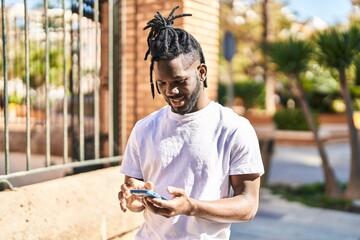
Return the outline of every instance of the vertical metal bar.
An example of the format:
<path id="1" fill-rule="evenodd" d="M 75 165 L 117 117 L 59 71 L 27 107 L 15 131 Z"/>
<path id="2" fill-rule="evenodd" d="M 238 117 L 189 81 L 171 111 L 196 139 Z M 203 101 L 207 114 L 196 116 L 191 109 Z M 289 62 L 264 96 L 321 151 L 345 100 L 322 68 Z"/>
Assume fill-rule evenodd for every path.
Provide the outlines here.
<path id="1" fill-rule="evenodd" d="M 70 117 L 71 141 L 72 148 L 76 147 L 75 146 L 76 139 L 75 138 L 75 124 L 74 99 L 74 89 L 75 73 L 74 69 L 76 69 L 74 62 L 75 62 L 74 57 L 74 51 L 75 53 L 74 44 L 74 36 L 73 25 L 74 21 L 73 18 L 73 14 L 71 14 L 70 21 L 70 49 L 71 67 L 69 83 L 70 101 Z M 73 149 L 71 153 L 72 160 L 75 158 Z M 73 4 L 75 0 L 71 0 L 71 4 Z"/>
<path id="2" fill-rule="evenodd" d="M 18 34 L 17 19 L 18 19 L 15 15 L 14 20 L 14 28 L 9 30 L 11 31 L 13 36 L 10 42 L 14 42 L 14 43 L 10 48 L 10 52 L 14 47 L 14 55 L 17 56 L 18 56 Z M 19 65 L 17 62 L 14 62 L 14 67 L 12 68 L 16 74 L 18 73 Z"/>
<path id="3" fill-rule="evenodd" d="M 31 136 L 30 115 L 30 79 L 29 58 L 29 22 L 28 9 L 28 5 L 27 0 L 24 0 L 24 7 L 25 29 L 25 58 L 26 90 L 26 140 L 27 144 L 26 149 L 26 169 L 29 171 L 31 167 Z"/>
<path id="4" fill-rule="evenodd" d="M 50 111 L 49 90 L 50 88 L 49 83 L 50 85 L 49 72 L 50 67 L 49 58 L 49 48 L 48 27 L 48 0 L 44 0 L 45 25 L 45 90 L 45 98 L 46 118 L 46 167 L 50 166 Z"/>
<path id="5" fill-rule="evenodd" d="M 79 13 L 78 18 L 79 16 L 78 23 L 79 30 L 78 41 L 78 80 L 79 102 L 79 145 L 80 161 L 84 161 L 85 158 L 84 149 L 85 144 L 84 139 L 84 98 L 82 84 L 83 77 L 82 74 L 82 29 L 83 7 L 83 0 L 79 0 Z"/>
<path id="6" fill-rule="evenodd" d="M 6 21 L 5 0 L 2 0 L 1 10 L 2 14 L 2 31 L 3 53 L 3 63 L 4 85 L 4 114 L 5 136 L 5 147 L 4 145 L 5 151 L 5 174 L 9 174 L 10 170 L 9 148 L 9 135 L 8 114 L 8 77 L 7 56 L 7 38 L 6 25 Z"/>
<path id="7" fill-rule="evenodd" d="M 114 127 L 113 128 L 114 123 L 113 118 L 113 108 L 114 104 L 113 97 L 113 48 L 113 0 L 108 0 L 108 19 L 109 23 L 108 36 L 109 49 L 108 55 L 109 69 L 108 67 L 109 74 L 108 72 L 109 80 L 108 78 L 109 104 L 109 141 L 109 157 L 115 156 L 114 155 L 114 135 L 113 131 Z"/>
<path id="8" fill-rule="evenodd" d="M 95 29 L 95 67 L 94 88 L 94 144 L 95 152 L 94 150 L 95 159 L 96 159 L 100 158 L 100 135 L 99 118 L 100 114 L 99 109 L 99 77 L 98 55 L 99 47 L 98 41 L 99 35 L 99 0 L 95 0 L 94 3 L 94 7 L 95 15 L 94 13 Z"/>
<path id="9" fill-rule="evenodd" d="M 121 107 L 122 105 L 121 112 L 121 146 L 122 153 L 124 152 L 126 143 L 126 111 L 126 1 L 121 1 L 121 97 Z"/>
<path id="10" fill-rule="evenodd" d="M 62 1 L 63 9 L 63 17 L 62 15 L 63 21 L 63 86 L 64 90 L 63 107 L 63 139 L 64 137 L 63 144 L 63 162 L 66 163 L 68 162 L 68 110 L 67 91 L 68 87 L 67 80 L 66 55 L 67 48 L 66 47 L 66 22 L 65 13 L 66 11 L 65 0 Z"/>

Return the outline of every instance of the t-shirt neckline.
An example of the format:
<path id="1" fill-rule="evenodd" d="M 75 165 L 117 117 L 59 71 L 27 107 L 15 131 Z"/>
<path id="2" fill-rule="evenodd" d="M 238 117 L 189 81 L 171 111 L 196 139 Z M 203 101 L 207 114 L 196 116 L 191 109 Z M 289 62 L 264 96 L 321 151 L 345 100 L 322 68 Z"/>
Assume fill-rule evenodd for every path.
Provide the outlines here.
<path id="1" fill-rule="evenodd" d="M 208 112 L 212 107 L 215 103 L 216 102 L 210 101 L 209 104 L 202 109 L 195 112 L 182 115 L 177 113 L 175 113 L 172 111 L 170 106 L 167 107 L 167 113 L 170 119 L 177 120 L 193 120 L 199 118 L 208 113 Z"/>

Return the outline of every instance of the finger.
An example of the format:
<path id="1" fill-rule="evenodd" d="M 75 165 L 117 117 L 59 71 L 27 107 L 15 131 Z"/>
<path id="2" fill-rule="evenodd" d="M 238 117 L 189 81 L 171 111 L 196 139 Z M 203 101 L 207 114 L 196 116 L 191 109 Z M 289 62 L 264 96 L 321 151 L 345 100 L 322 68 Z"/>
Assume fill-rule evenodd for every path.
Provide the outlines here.
<path id="1" fill-rule="evenodd" d="M 164 201 L 158 198 L 154 198 L 148 197 L 150 198 L 145 198 L 147 199 L 145 200 L 153 205 L 158 206 L 156 207 L 164 208 L 164 207 L 163 205 Z"/>
<path id="2" fill-rule="evenodd" d="M 145 182 L 145 188 L 149 190 L 154 190 L 154 183 L 150 181 L 146 181 L 148 182 Z"/>
<path id="3" fill-rule="evenodd" d="M 118 200 L 121 201 L 122 199 L 122 192 L 120 190 L 118 193 Z"/>
<path id="4" fill-rule="evenodd" d="M 159 210 L 164 208 L 160 207 L 161 203 L 159 205 L 154 202 L 153 203 L 153 198 L 147 197 L 149 198 L 144 198 L 143 200 L 143 204 L 150 210 L 155 213 L 159 213 Z"/>
<path id="5" fill-rule="evenodd" d="M 138 189 L 142 187 L 144 184 L 144 182 L 138 180 L 133 178 L 129 178 L 126 182 L 127 183 L 125 183 L 127 187 L 132 188 Z"/>
<path id="6" fill-rule="evenodd" d="M 130 188 L 128 188 L 128 187 L 126 184 L 122 184 L 121 187 L 121 192 L 122 192 L 126 195 L 124 196 L 129 196 L 130 194 Z"/>
<path id="7" fill-rule="evenodd" d="M 168 187 L 167 188 L 168 192 L 172 195 L 175 196 L 182 195 L 184 194 L 184 190 L 180 188 L 177 188 L 170 186 Z"/>
<path id="8" fill-rule="evenodd" d="M 119 192 L 118 194 L 118 198 L 120 202 L 120 207 L 123 212 L 126 212 L 127 211 L 126 204 L 126 199 L 123 193 L 124 192 Z"/>
<path id="9" fill-rule="evenodd" d="M 146 208 L 150 211 L 154 213 L 159 215 L 166 216 L 168 214 L 168 210 L 160 206 L 160 203 L 159 205 L 152 202 L 153 199 L 151 198 L 144 198 L 143 203 Z"/>

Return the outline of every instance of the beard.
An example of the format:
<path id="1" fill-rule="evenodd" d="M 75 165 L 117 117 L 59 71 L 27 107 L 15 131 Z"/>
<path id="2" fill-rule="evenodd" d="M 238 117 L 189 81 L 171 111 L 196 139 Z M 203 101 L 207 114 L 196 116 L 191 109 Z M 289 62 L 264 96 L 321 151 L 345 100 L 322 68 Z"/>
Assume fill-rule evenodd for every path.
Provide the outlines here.
<path id="1" fill-rule="evenodd" d="M 198 99 L 200 95 L 200 90 L 201 86 L 199 77 L 197 77 L 197 81 L 196 86 L 194 90 L 189 97 L 186 105 L 178 108 L 174 108 L 168 98 L 164 98 L 171 107 L 172 111 L 181 115 L 188 114 L 186 113 L 191 113 L 194 109 L 198 101 Z"/>

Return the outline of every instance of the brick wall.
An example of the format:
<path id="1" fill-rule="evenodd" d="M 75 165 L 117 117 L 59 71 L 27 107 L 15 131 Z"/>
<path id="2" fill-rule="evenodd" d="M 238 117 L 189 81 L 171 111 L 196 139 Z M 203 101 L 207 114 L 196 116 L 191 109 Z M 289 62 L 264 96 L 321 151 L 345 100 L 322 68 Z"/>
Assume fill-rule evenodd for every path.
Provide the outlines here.
<path id="1" fill-rule="evenodd" d="M 158 11 L 167 16 L 173 8 L 179 4 L 180 7 L 175 14 L 189 13 L 194 16 L 177 19 L 175 22 L 175 26 L 183 28 L 193 35 L 200 43 L 203 49 L 208 69 L 208 82 L 209 86 L 207 90 L 208 95 L 212 100 L 217 100 L 217 85 L 219 72 L 218 67 L 219 37 L 219 0 L 202 1 L 190 0 L 175 0 L 171 1 L 165 0 L 126 0 L 126 47 L 125 51 L 126 63 L 126 71 L 125 78 L 120 81 L 126 81 L 126 89 L 125 93 L 126 103 L 125 109 L 126 121 L 126 126 L 120 127 L 122 134 L 125 134 L 127 139 L 135 122 L 152 112 L 160 108 L 166 104 L 161 95 L 156 94 L 154 100 L 152 99 L 149 81 L 149 77 L 150 57 L 145 63 L 144 58 L 147 47 L 146 38 L 149 31 L 143 31 L 143 28 L 149 20 L 153 18 L 154 14 Z"/>

